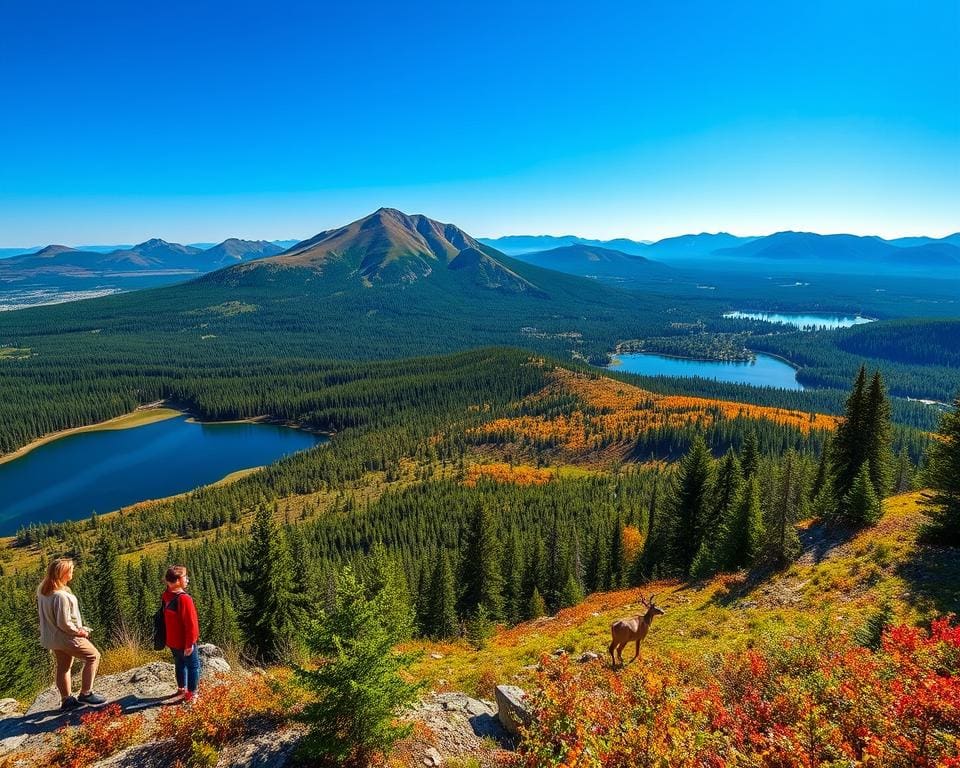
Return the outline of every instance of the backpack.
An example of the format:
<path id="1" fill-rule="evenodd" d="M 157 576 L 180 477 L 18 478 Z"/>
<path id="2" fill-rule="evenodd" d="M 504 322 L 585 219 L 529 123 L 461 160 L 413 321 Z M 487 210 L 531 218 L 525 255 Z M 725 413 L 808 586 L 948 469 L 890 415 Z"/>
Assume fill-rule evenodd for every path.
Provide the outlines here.
<path id="1" fill-rule="evenodd" d="M 161 597 L 160 607 L 154 615 L 153 648 L 157 651 L 163 650 L 166 646 L 166 625 L 164 615 L 165 609 L 177 610 L 180 595 L 176 594 L 172 600 L 165 605 Z"/>

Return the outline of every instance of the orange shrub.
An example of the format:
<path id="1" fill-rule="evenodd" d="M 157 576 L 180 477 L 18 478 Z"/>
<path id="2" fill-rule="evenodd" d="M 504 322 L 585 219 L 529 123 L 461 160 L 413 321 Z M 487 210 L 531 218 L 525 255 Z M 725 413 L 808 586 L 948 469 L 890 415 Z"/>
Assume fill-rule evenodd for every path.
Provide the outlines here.
<path id="1" fill-rule="evenodd" d="M 885 634 L 882 649 L 876 653 L 855 644 L 846 636 L 821 633 L 767 649 L 724 654 L 714 661 L 712 670 L 693 670 L 681 660 L 642 658 L 634 668 L 618 674 L 598 662 L 576 667 L 568 658 L 545 659 L 530 700 L 535 717 L 510 765 L 516 768 L 620 768 L 757 766 L 764 768 L 873 767 L 894 768 L 957 768 L 960 764 L 960 629 L 945 618 L 934 622 L 930 632 L 908 627 L 893 628 Z"/>
<path id="2" fill-rule="evenodd" d="M 47 765 L 62 768 L 82 768 L 93 764 L 135 743 L 144 725 L 143 715 L 124 716 L 119 705 L 115 703 L 83 715 L 79 726 L 73 727 L 69 726 L 59 729 L 60 744 L 47 758 Z"/>
<path id="3" fill-rule="evenodd" d="M 186 763 L 198 745 L 208 745 L 217 748 L 244 735 L 254 722 L 266 720 L 280 720 L 298 710 L 303 703 L 297 690 L 288 680 L 264 675 L 251 675 L 247 677 L 225 679 L 202 685 L 196 702 L 188 707 L 169 707 L 161 712 L 157 722 L 158 731 L 170 740 L 171 764 Z"/>

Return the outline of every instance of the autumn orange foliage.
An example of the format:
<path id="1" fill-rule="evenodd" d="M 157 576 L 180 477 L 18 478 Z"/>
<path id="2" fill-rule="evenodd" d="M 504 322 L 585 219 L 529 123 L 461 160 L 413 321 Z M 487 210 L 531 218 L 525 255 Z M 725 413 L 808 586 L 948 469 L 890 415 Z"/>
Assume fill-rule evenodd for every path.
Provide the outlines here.
<path id="1" fill-rule="evenodd" d="M 548 398 L 573 395 L 582 403 L 582 407 L 565 414 L 531 415 L 495 419 L 470 431 L 474 437 L 500 442 L 527 441 L 541 446 L 557 447 L 572 453 L 582 453 L 599 449 L 608 444 L 629 442 L 646 432 L 662 428 L 681 428 L 693 423 L 705 428 L 717 421 L 744 418 L 770 421 L 795 428 L 805 435 L 814 430 L 834 430 L 839 422 L 838 417 L 779 408 L 703 398 L 656 394 L 613 379 L 557 368 L 548 374 L 551 383 L 522 403 L 533 405 Z"/>
<path id="2" fill-rule="evenodd" d="M 960 631 L 948 617 L 933 622 L 930 632 L 903 626 L 889 629 L 878 652 L 859 646 L 845 635 L 819 634 L 779 646 L 724 654 L 712 661 L 709 668 L 695 668 L 682 659 L 644 659 L 626 673 L 615 673 L 598 661 L 577 667 L 566 657 L 541 660 L 542 670 L 529 700 L 535 719 L 526 731 L 518 753 L 506 763 L 517 768 L 723 768 L 741 766 L 764 768 L 867 768 L 957 768 L 960 764 Z"/>
<path id="3" fill-rule="evenodd" d="M 488 464 L 474 464 L 469 467 L 464 484 L 468 486 L 475 486 L 481 478 L 489 479 L 497 482 L 521 485 L 542 485 L 550 481 L 554 473 L 549 469 L 536 468 L 526 465 L 512 465 L 505 463 L 490 463 Z"/>
<path id="4" fill-rule="evenodd" d="M 85 768 L 121 750 L 135 742 L 143 728 L 145 718 L 141 715 L 125 716 L 118 704 L 114 703 L 102 709 L 92 711 L 83 715 L 79 726 L 59 729 L 60 741 L 58 748 L 48 755 L 45 765 L 60 768 Z"/>

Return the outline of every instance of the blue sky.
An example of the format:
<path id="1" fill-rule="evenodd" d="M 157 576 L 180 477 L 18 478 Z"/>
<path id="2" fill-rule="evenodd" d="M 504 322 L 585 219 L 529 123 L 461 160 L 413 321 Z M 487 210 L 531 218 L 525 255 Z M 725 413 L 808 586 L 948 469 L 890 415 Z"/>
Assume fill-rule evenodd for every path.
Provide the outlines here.
<path id="1" fill-rule="evenodd" d="M 757 234 L 786 229 L 855 233 L 944 235 L 960 228 L 960 9 L 957 0 L 792 2 L 705 1 L 497 3 L 367 3 L 359 10 L 345 3 L 65 2 L 0 0 L 0 245 L 139 241 L 154 236 L 180 241 L 308 236 L 386 205 L 456 223 L 474 234 L 542 233 L 653 238 L 702 230 Z"/>

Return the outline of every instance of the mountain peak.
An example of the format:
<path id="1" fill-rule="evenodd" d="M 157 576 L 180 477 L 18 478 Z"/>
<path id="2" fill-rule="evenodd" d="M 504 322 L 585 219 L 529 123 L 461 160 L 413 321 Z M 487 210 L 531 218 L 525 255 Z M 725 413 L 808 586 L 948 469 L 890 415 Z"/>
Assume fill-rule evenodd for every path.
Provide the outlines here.
<path id="1" fill-rule="evenodd" d="M 308 269 L 330 280 L 358 281 L 365 287 L 406 285 L 428 279 L 432 281 L 469 280 L 478 287 L 505 292 L 544 295 L 541 291 L 499 260 L 504 255 L 482 244 L 455 225 L 437 221 L 420 214 L 407 214 L 394 208 L 382 207 L 368 215 L 339 228 L 324 231 L 278 255 L 249 264 L 235 265 L 228 280 L 261 267 L 272 269 L 290 267 Z"/>
<path id="2" fill-rule="evenodd" d="M 56 244 L 51 244 L 30 255 L 30 256 L 45 258 L 54 257 L 60 254 L 75 251 L 76 249 L 68 246 Z"/>

